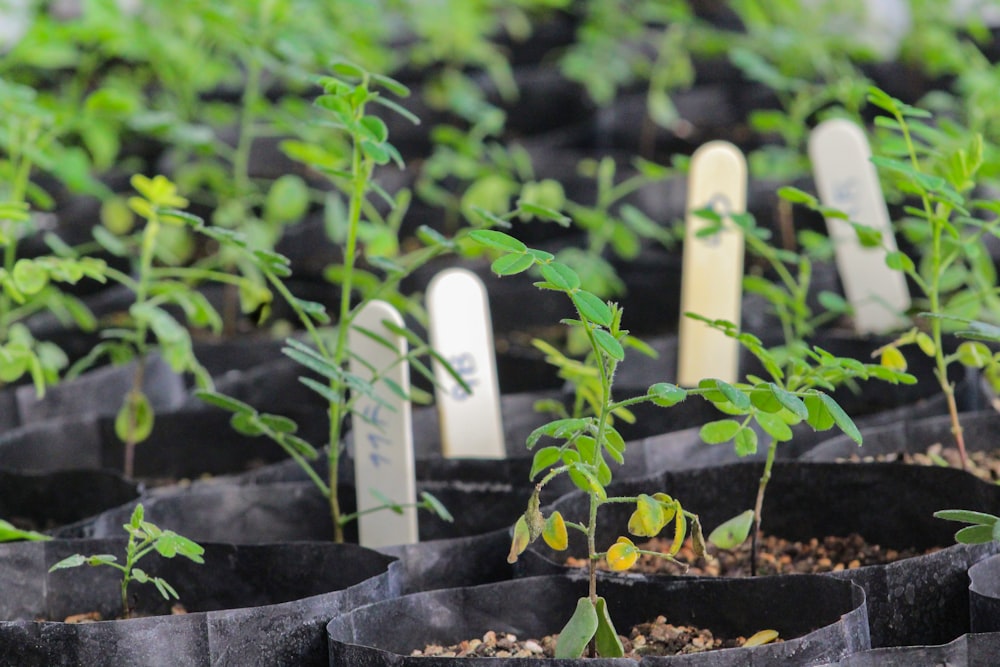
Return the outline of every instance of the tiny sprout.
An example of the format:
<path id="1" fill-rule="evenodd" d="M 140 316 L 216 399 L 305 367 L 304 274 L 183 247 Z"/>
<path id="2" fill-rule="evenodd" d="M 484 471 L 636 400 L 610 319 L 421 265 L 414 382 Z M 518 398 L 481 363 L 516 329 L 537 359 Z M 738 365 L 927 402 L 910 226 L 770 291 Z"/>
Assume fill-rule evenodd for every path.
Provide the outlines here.
<path id="1" fill-rule="evenodd" d="M 139 583 L 153 583 L 164 599 L 180 599 L 177 591 L 164 579 L 150 575 L 136 566 L 140 559 L 155 550 L 163 557 L 170 558 L 181 555 L 198 564 L 203 564 L 204 548 L 193 541 L 169 530 L 164 531 L 152 523 L 144 520 L 144 509 L 141 503 L 135 508 L 128 523 L 122 526 L 128 534 L 125 564 L 118 564 L 116 555 L 102 554 L 87 556 L 75 554 L 64 559 L 53 565 L 48 571 L 72 568 L 83 565 L 98 566 L 109 566 L 122 571 L 121 594 L 122 612 L 124 618 L 131 618 L 127 592 L 129 583 L 133 580 Z"/>

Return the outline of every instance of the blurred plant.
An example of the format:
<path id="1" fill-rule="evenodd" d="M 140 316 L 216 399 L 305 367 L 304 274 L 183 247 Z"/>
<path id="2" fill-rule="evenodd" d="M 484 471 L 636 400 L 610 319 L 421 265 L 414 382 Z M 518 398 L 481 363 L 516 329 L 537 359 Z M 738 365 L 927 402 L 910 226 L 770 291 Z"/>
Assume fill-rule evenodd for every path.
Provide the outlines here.
<path id="1" fill-rule="evenodd" d="M 943 336 L 950 320 L 970 320 L 979 318 L 996 321 L 1000 316 L 1000 304 L 996 291 L 996 270 L 983 242 L 986 237 L 1000 235 L 1000 203 L 966 198 L 977 184 L 977 175 L 983 161 L 983 138 L 977 134 L 958 147 L 930 123 L 930 112 L 906 104 L 873 87 L 868 94 L 870 102 L 889 115 L 876 118 L 876 124 L 892 133 L 896 142 L 883 141 L 883 151 L 871 159 L 902 193 L 919 201 L 919 206 L 904 205 L 906 216 L 899 224 L 921 254 L 917 260 L 902 250 L 887 253 L 886 265 L 904 273 L 923 295 L 916 305 L 926 312 L 921 313 L 930 333 L 914 328 L 876 352 L 887 367 L 905 369 L 906 360 L 899 348 L 914 344 L 935 362 L 935 373 L 948 405 L 952 428 L 964 469 L 968 465 L 953 383 L 948 378 L 948 368 L 954 363 L 982 369 L 990 359 L 977 342 L 965 341 L 953 352 L 946 352 Z M 875 234 L 870 230 L 858 229 L 860 233 Z"/>
<path id="2" fill-rule="evenodd" d="M 6 520 L 0 519 L 0 543 L 16 541 L 43 541 L 50 540 L 51 537 L 33 530 L 20 529 L 15 526 Z"/>
<path id="3" fill-rule="evenodd" d="M 891 51 L 893 36 L 889 30 L 884 31 L 880 44 L 874 44 L 866 26 L 872 20 L 865 2 L 813 1 L 806 10 L 800 0 L 763 1 L 759 0 L 739 0 L 730 4 L 744 25 L 745 33 L 731 35 L 730 61 L 749 78 L 765 85 L 778 99 L 779 109 L 753 110 L 748 118 L 751 128 L 762 134 L 778 135 L 782 143 L 768 145 L 752 152 L 749 157 L 751 172 L 754 176 L 790 179 L 810 172 L 804 150 L 812 120 L 834 105 L 840 105 L 838 112 L 859 119 L 869 82 L 858 66 L 878 60 L 881 43 Z"/>
<path id="4" fill-rule="evenodd" d="M 19 257 L 19 242 L 26 237 L 39 232 L 38 220 L 32 213 L 32 204 L 45 207 L 51 204 L 50 198 L 32 179 L 35 168 L 50 169 L 64 156 L 59 141 L 60 129 L 52 116 L 38 104 L 37 96 L 32 89 L 0 79 L 0 113 L 4 117 L 0 129 L 0 247 L 4 255 L 0 267 L 0 383 L 14 382 L 26 374 L 31 377 L 38 395 L 44 395 L 46 385 L 55 383 L 69 361 L 63 351 L 53 343 L 36 340 L 21 320 L 36 312 L 46 309 L 65 322 L 70 322 L 85 330 L 94 330 L 96 323 L 95 318 L 79 299 L 60 290 L 54 283 L 75 284 L 85 278 L 104 282 L 107 268 L 103 260 L 89 257 L 72 258 L 49 255 L 30 258 Z"/>
<path id="5" fill-rule="evenodd" d="M 296 435 L 297 424 L 286 417 L 259 412 L 250 405 L 212 391 L 198 391 L 200 398 L 232 413 L 231 425 L 242 434 L 270 437 L 296 461 L 329 502 L 335 541 L 344 541 L 344 525 L 358 516 L 342 512 L 338 495 L 339 468 L 343 451 L 342 435 L 348 414 L 359 420 L 367 417 L 353 410 L 358 398 L 366 397 L 392 409 L 375 391 L 381 385 L 405 400 L 426 401 L 430 398 L 416 387 L 408 393 L 384 377 L 389 369 L 405 361 L 433 383 L 435 374 L 420 360 L 429 354 L 442 363 L 465 391 L 472 391 L 455 371 L 412 331 L 385 323 L 392 332 L 406 338 L 411 347 L 405 355 L 399 355 L 392 343 L 369 331 L 360 331 L 396 354 L 389 368 L 374 368 L 371 381 L 351 373 L 346 365 L 352 355 L 347 336 L 360 309 L 375 299 L 398 300 L 399 281 L 438 255 L 453 250 L 456 243 L 427 228 L 417 232 L 424 246 L 393 258 L 371 253 L 367 261 L 384 275 L 359 296 L 356 289 L 359 274 L 360 244 L 372 194 L 392 206 L 396 202 L 372 180 L 375 169 L 392 161 L 402 167 L 401 157 L 389 141 L 385 123 L 367 110 L 372 103 L 397 109 L 397 105 L 382 94 L 407 95 L 407 88 L 391 78 L 371 73 L 349 62 L 337 62 L 333 75 L 318 80 L 326 92 L 316 99 L 316 106 L 324 111 L 325 126 L 336 128 L 351 145 L 349 157 L 312 153 L 319 161 L 313 165 L 349 194 L 342 266 L 336 267 L 341 299 L 335 328 L 329 333 L 318 328 L 331 322 L 323 305 L 294 297 L 284 280 L 292 274 L 288 259 L 276 253 L 253 248 L 242 234 L 226 229 L 204 227 L 202 231 L 233 245 L 266 279 L 273 290 L 287 302 L 306 331 L 308 344 L 290 338 L 282 352 L 323 379 L 323 383 L 309 376 L 299 379 L 326 402 L 329 427 L 325 479 L 309 463 L 319 458 L 319 450 Z M 427 493 L 416 506 L 431 510 L 446 520 L 452 520 L 446 509 Z M 401 512 L 402 506 L 376 491 L 383 508 Z M 390 244 L 368 248 L 392 246 L 393 253 L 398 246 Z"/>
<path id="6" fill-rule="evenodd" d="M 195 285 L 208 281 L 234 285 L 245 297 L 244 310 L 252 312 L 272 299 L 269 291 L 240 276 L 197 266 L 178 266 L 168 247 L 160 242 L 165 229 L 187 227 L 204 232 L 201 219 L 182 210 L 189 203 L 177 193 L 175 185 L 160 174 L 152 179 L 137 174 L 130 180 L 138 195 L 128 199 L 128 209 L 114 221 L 115 231 L 99 226 L 93 229 L 98 244 L 111 254 L 133 260 L 133 276 L 109 267 L 104 274 L 134 292 L 134 301 L 129 307 L 127 320 L 101 332 L 104 339 L 71 368 L 67 375 L 73 377 L 106 356 L 115 364 L 136 361 L 133 384 L 116 416 L 115 432 L 125 445 L 124 472 L 128 478 L 134 475 L 134 447 L 148 438 L 154 426 L 154 409 L 143 391 L 145 366 L 150 353 L 155 349 L 176 373 L 191 372 L 199 387 L 212 387 L 211 377 L 194 356 L 190 334 L 174 313 L 179 310 L 190 325 L 221 331 L 221 317 L 205 295 L 195 289 Z M 141 230 L 133 231 L 133 212 L 145 221 Z"/>

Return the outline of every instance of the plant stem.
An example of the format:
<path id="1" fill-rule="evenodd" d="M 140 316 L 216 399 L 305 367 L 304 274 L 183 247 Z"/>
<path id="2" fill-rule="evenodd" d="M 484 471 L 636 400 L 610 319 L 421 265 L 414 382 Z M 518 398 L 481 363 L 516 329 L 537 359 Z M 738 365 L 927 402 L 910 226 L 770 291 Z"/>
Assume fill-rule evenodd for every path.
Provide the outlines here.
<path id="1" fill-rule="evenodd" d="M 371 165 L 363 156 L 359 140 L 355 137 L 353 142 L 351 171 L 352 179 L 348 217 L 348 228 L 344 256 L 344 264 L 336 342 L 333 351 L 333 364 L 341 368 L 346 360 L 348 334 L 351 320 L 352 277 L 355 264 L 362 206 L 371 173 Z M 330 441 L 328 452 L 328 465 L 331 490 L 334 491 L 339 472 L 341 428 L 345 413 L 346 398 L 344 394 L 346 388 L 339 381 L 331 380 L 331 387 L 340 398 L 340 402 L 332 402 L 329 407 Z M 334 526 L 334 538 L 337 543 L 344 540 L 339 500 L 335 491 L 330 494 L 329 503 Z M 363 117 L 364 109 L 362 105 L 355 111 L 357 120 Z"/>
<path id="2" fill-rule="evenodd" d="M 760 479 L 754 510 L 754 523 L 751 540 L 751 548 L 750 571 L 752 577 L 757 575 L 757 561 L 762 519 L 762 507 L 767 485 L 771 477 L 771 473 L 776 453 L 778 441 L 772 438 L 769 446 L 763 473 Z"/>
<path id="3" fill-rule="evenodd" d="M 922 190 L 921 197 L 925 215 L 932 227 L 932 241 L 930 282 L 926 291 L 930 306 L 930 312 L 936 316 L 941 314 L 940 289 L 940 280 L 945 267 L 942 264 L 942 236 L 944 232 L 944 222 L 951 214 L 951 207 L 940 202 L 935 211 L 926 190 Z M 949 382 L 942 344 L 942 319 L 934 316 L 931 320 L 931 333 L 935 348 L 935 372 L 948 406 L 952 432 L 958 449 L 963 470 L 969 470 L 962 427 L 959 418 L 954 393 L 954 386 Z M 917 173 L 922 173 L 916 151 L 909 128 L 902 114 L 897 111 L 894 115 L 903 135 L 912 167 Z"/>

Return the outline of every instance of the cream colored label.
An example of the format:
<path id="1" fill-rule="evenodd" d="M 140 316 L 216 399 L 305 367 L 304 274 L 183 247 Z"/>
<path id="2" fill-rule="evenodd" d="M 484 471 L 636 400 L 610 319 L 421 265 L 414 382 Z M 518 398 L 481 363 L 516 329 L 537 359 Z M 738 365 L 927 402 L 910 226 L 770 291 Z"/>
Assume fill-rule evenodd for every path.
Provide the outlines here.
<path id="1" fill-rule="evenodd" d="M 434 368 L 437 385 L 435 393 L 439 416 L 443 452 L 446 457 L 465 458 L 504 458 L 505 449 L 491 320 L 486 289 L 476 274 L 464 269 L 447 269 L 436 275 L 428 287 L 426 301 L 430 319 L 430 341 L 432 346 L 471 389 L 471 394 L 435 359 Z"/>
<path id="2" fill-rule="evenodd" d="M 744 242 L 743 233 L 728 217 L 733 214 L 745 212 L 747 184 L 746 162 L 741 152 L 729 142 L 713 141 L 699 148 L 692 156 L 689 175 L 686 226 L 683 256 L 681 295 L 681 316 L 678 335 L 678 385 L 694 386 L 703 378 L 714 378 L 733 383 L 738 379 L 739 343 L 699 321 L 685 317 L 683 313 L 690 312 L 712 319 L 724 319 L 740 325 L 741 312 Z M 713 223 L 692 212 L 710 207 L 725 219 L 719 232 L 706 237 L 698 237 L 697 232 Z"/>
<path id="3" fill-rule="evenodd" d="M 854 327 L 859 334 L 882 333 L 905 327 L 907 320 L 904 314 L 911 304 L 904 274 L 885 265 L 886 253 L 898 249 L 875 167 L 871 161 L 871 150 L 862 129 L 846 119 L 831 119 L 818 125 L 810 136 L 809 151 L 820 201 L 825 205 L 845 212 L 852 221 L 877 230 L 882 234 L 882 248 L 866 248 L 861 245 L 851 224 L 844 219 L 826 218 L 828 233 L 834 244 L 837 266 L 844 292 L 854 311 Z"/>
<path id="4" fill-rule="evenodd" d="M 373 489 L 399 504 L 412 504 L 416 501 L 411 403 L 394 394 L 384 382 L 377 382 L 374 388 L 379 400 L 361 394 L 354 406 L 352 426 L 358 510 L 362 512 L 383 503 L 371 493 Z M 410 384 L 408 363 L 397 363 L 397 359 L 407 351 L 407 344 L 404 338 L 389 331 L 382 322 L 389 321 L 401 327 L 405 324 L 399 313 L 390 305 L 381 301 L 373 301 L 357 314 L 348 339 L 351 352 L 350 373 L 370 381 L 375 371 L 388 378 L 408 393 Z M 417 509 L 407 506 L 400 515 L 387 509 L 358 517 L 359 540 L 361 545 L 372 548 L 418 542 Z M 394 344 L 395 349 L 389 349 L 356 329 L 365 329 Z"/>

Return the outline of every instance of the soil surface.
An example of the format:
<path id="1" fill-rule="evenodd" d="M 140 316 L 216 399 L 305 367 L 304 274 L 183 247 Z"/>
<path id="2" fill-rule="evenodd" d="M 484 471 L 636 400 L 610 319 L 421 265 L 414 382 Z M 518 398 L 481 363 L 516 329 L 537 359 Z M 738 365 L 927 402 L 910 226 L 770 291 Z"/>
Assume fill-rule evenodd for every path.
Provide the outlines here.
<path id="1" fill-rule="evenodd" d="M 61 622 L 72 624 L 90 623 L 103 621 L 104 619 L 101 613 L 97 611 L 84 612 L 86 613 L 75 614 L 65 617 Z M 170 615 L 182 615 L 188 613 L 182 604 L 176 602 L 171 608 Z M 132 614 L 131 618 L 142 618 L 155 616 L 157 614 L 146 613 L 139 611 Z M 122 620 L 122 617 L 117 617 L 112 620 Z M 38 621 L 53 620 L 39 618 Z"/>
<path id="2" fill-rule="evenodd" d="M 838 459 L 839 462 L 897 462 L 916 465 L 935 466 L 961 468 L 961 461 L 957 447 L 951 446 L 945 446 L 941 443 L 936 443 L 923 452 L 916 453 L 902 452 L 872 456 L 863 456 L 858 454 L 842 459 Z M 967 452 L 969 465 L 968 472 L 990 483 L 1000 483 L 1000 450 L 981 451 Z"/>
<path id="3" fill-rule="evenodd" d="M 722 639 L 714 637 L 710 630 L 669 624 L 664 616 L 659 616 L 653 621 L 635 626 L 627 637 L 620 636 L 627 658 L 639 659 L 645 656 L 666 656 L 701 652 L 716 649 L 741 647 L 746 642 L 746 638 Z M 480 639 L 471 639 L 451 646 L 429 645 L 422 650 L 413 650 L 411 656 L 468 658 L 484 657 L 553 658 L 558 635 L 551 635 L 538 639 L 518 639 L 515 635 L 489 631 Z"/>
<path id="4" fill-rule="evenodd" d="M 868 543 L 856 533 L 846 537 L 829 537 L 801 542 L 765 535 L 761 541 L 758 562 L 758 575 L 820 573 L 852 569 L 868 565 L 882 564 L 930 552 L 913 549 L 895 550 Z M 651 574 L 718 576 L 740 577 L 750 575 L 750 540 L 733 550 L 721 550 L 709 545 L 707 558 L 703 560 L 696 559 L 688 538 L 675 558 L 679 563 L 651 555 L 642 555 L 630 571 Z M 646 550 L 668 553 L 672 541 L 661 538 L 655 538 L 636 546 Z M 586 560 L 581 558 L 568 558 L 566 564 L 575 567 L 586 567 Z M 603 559 L 598 566 L 603 569 L 608 569 Z"/>

